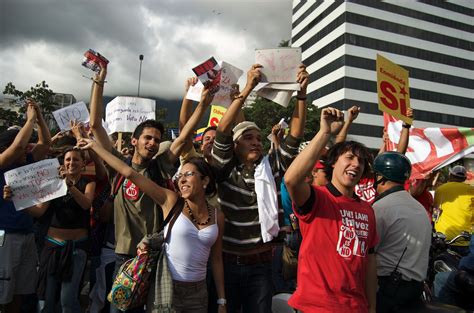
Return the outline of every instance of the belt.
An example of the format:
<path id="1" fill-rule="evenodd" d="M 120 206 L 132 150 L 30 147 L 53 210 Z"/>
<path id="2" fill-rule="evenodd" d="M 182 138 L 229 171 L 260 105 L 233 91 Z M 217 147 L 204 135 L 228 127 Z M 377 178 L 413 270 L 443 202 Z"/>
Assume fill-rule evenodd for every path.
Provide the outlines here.
<path id="1" fill-rule="evenodd" d="M 225 263 L 227 263 L 239 265 L 250 265 L 264 263 L 268 263 L 272 261 L 272 250 L 267 251 L 255 254 L 245 255 L 237 255 L 224 252 L 223 253 L 223 259 Z"/>

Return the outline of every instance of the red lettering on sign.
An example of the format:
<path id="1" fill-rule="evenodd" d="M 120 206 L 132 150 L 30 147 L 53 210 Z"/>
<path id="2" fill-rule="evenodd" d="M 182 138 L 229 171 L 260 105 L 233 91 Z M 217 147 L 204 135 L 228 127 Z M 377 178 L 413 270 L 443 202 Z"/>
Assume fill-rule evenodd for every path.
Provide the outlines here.
<path id="1" fill-rule="evenodd" d="M 386 81 L 382 81 L 380 85 L 380 87 L 382 94 L 386 96 L 381 98 L 382 103 L 390 109 L 393 110 L 397 110 L 398 106 L 398 102 L 396 98 L 393 93 L 397 92 L 396 91 L 395 87 L 388 82 Z"/>

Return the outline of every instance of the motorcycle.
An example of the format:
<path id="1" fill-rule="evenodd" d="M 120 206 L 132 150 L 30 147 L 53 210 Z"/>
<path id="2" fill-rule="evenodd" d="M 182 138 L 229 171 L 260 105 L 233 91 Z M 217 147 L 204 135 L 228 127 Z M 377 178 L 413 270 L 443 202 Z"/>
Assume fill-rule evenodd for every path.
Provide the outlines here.
<path id="1" fill-rule="evenodd" d="M 457 271 L 460 259 L 464 256 L 454 244 L 464 241 L 470 241 L 471 235 L 467 232 L 463 232 L 452 239 L 448 241 L 443 233 L 438 232 L 433 234 L 432 245 L 431 244 L 428 272 L 427 278 L 424 283 L 424 290 L 422 296 L 422 300 L 426 303 L 433 303 L 434 299 L 433 290 L 433 285 L 436 274 L 443 272 L 450 272 Z"/>

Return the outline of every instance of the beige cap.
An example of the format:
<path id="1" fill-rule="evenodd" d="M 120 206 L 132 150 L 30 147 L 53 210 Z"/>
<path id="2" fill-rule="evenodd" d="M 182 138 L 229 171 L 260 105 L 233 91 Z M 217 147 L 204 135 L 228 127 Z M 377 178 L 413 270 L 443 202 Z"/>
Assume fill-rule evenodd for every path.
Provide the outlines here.
<path id="1" fill-rule="evenodd" d="M 261 130 L 254 122 L 246 121 L 245 121 L 236 125 L 233 129 L 233 140 L 234 142 L 238 140 L 242 135 L 245 131 L 253 129 L 255 129 L 259 131 Z"/>

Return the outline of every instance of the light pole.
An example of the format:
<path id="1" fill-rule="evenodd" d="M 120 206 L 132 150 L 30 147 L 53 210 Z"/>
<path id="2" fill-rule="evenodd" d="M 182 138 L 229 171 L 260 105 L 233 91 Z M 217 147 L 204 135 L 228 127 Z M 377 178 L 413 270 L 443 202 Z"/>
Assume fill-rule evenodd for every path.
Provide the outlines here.
<path id="1" fill-rule="evenodd" d="M 140 64 L 139 71 L 138 88 L 137 97 L 141 96 L 140 95 L 140 86 L 141 76 L 142 62 L 144 57 L 141 53 L 139 56 Z"/>

